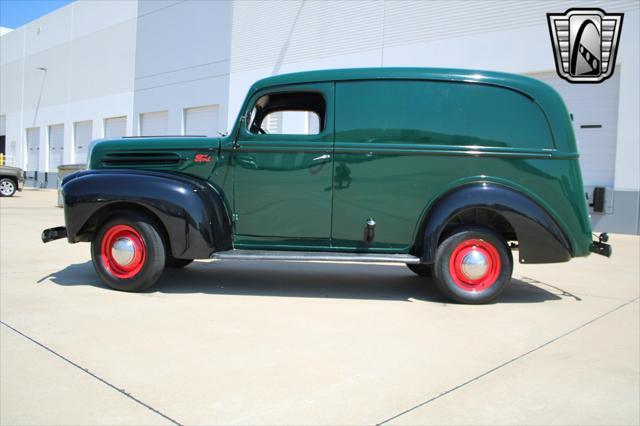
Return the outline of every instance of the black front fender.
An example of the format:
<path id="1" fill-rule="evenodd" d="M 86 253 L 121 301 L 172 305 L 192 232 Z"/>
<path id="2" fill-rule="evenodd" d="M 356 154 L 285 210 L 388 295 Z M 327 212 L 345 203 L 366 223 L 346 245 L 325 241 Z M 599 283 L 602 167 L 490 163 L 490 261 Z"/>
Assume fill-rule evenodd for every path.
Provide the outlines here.
<path id="1" fill-rule="evenodd" d="M 465 185 L 446 194 L 431 209 L 425 221 L 422 261 L 426 263 L 432 263 L 435 258 L 435 253 L 442 234 L 452 218 L 468 209 L 477 208 L 489 209 L 500 214 L 509 222 L 516 234 L 518 240 L 520 263 L 547 263 L 564 262 L 570 260 L 572 256 L 572 251 L 570 243 L 561 229 L 555 221 L 541 206 L 525 195 L 515 190 L 502 185 L 484 182 L 479 182 Z"/>
<path id="2" fill-rule="evenodd" d="M 213 251 L 231 249 L 231 221 L 222 196 L 217 189 L 207 182 L 197 178 L 175 173 L 129 170 L 90 170 L 76 173 L 65 178 L 62 183 L 65 217 L 69 242 L 88 241 L 95 230 L 92 221 L 98 216 L 117 213 L 122 206 L 137 206 L 152 213 L 163 225 L 170 243 L 172 255 L 178 258 L 209 258 Z"/>

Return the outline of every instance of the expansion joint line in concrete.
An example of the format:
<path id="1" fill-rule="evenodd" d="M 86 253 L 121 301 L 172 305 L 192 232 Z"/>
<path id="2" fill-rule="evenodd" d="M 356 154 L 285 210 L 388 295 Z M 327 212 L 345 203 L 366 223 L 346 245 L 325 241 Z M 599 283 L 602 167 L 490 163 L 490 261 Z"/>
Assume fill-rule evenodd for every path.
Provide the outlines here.
<path id="1" fill-rule="evenodd" d="M 478 380 L 535 352 L 573 333 L 619 310 L 628 305 L 638 301 L 640 297 L 636 297 L 570 330 L 532 349 L 515 357 L 460 384 L 424 401 L 388 418 L 376 424 L 378 426 L 385 424 L 400 417 L 426 405 Z"/>
<path id="2" fill-rule="evenodd" d="M 85 373 L 123 395 L 149 410 L 157 414 L 175 425 L 181 426 L 181 424 L 177 421 L 156 409 L 130 394 L 97 375 L 61 354 L 36 340 L 10 325 L 0 320 L 0 323 L 9 329 L 39 346 L 59 358 Z"/>

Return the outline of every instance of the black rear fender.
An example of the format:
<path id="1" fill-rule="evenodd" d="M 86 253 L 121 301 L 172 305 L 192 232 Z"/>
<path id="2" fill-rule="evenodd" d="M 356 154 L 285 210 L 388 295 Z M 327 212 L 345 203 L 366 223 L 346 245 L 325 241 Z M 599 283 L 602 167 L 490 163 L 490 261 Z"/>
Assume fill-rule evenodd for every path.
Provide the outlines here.
<path id="1" fill-rule="evenodd" d="M 180 174 L 148 171 L 110 170 L 92 170 L 75 173 L 64 179 L 62 185 L 67 234 L 69 242 L 89 241 L 101 221 L 114 214 L 126 214 L 130 210 L 137 210 L 151 215 L 160 223 L 171 248 L 172 255 L 177 258 L 209 258 L 213 251 L 231 249 L 231 221 L 222 194 L 209 183 L 196 178 Z"/>
<path id="2" fill-rule="evenodd" d="M 568 261 L 572 256 L 571 245 L 561 229 L 552 217 L 538 204 L 524 194 L 502 185 L 481 182 L 465 185 L 446 194 L 431 208 L 423 224 L 423 239 L 418 247 L 423 263 L 432 263 L 435 258 L 435 253 L 440 240 L 446 230 L 451 228 L 452 220 L 470 209 L 479 209 L 495 212 L 507 221 L 518 240 L 520 263 L 551 263 Z"/>

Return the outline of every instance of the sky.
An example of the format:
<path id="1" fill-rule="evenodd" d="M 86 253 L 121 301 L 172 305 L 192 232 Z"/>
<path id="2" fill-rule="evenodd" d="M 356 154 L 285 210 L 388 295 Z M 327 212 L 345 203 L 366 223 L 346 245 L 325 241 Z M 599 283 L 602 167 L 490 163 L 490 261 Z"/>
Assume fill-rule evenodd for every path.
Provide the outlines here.
<path id="1" fill-rule="evenodd" d="M 14 29 L 64 6 L 72 2 L 74 0 L 0 0 L 0 26 Z"/>

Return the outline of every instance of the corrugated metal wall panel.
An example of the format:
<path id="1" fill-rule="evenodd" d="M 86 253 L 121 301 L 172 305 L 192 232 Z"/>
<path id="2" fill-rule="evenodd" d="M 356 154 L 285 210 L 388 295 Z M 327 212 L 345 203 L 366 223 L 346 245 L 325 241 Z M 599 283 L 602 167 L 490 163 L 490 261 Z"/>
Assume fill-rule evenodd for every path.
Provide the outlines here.
<path id="1" fill-rule="evenodd" d="M 273 66 L 275 75 L 283 63 L 291 63 L 403 45 L 531 26 L 547 25 L 546 12 L 563 12 L 570 7 L 599 7 L 612 12 L 622 12 L 639 8 L 640 3 L 633 1 L 622 1 L 613 3 L 586 1 L 498 1 L 494 0 L 481 2 L 454 1 L 300 1 L 234 2 L 231 71 L 236 72 Z"/>
<path id="2" fill-rule="evenodd" d="M 281 63 L 294 62 L 380 48 L 382 44 L 383 3 L 367 1 L 284 1 L 280 2 L 234 2 L 232 49 L 232 71 L 236 71 L 271 66 L 277 71 Z"/>

